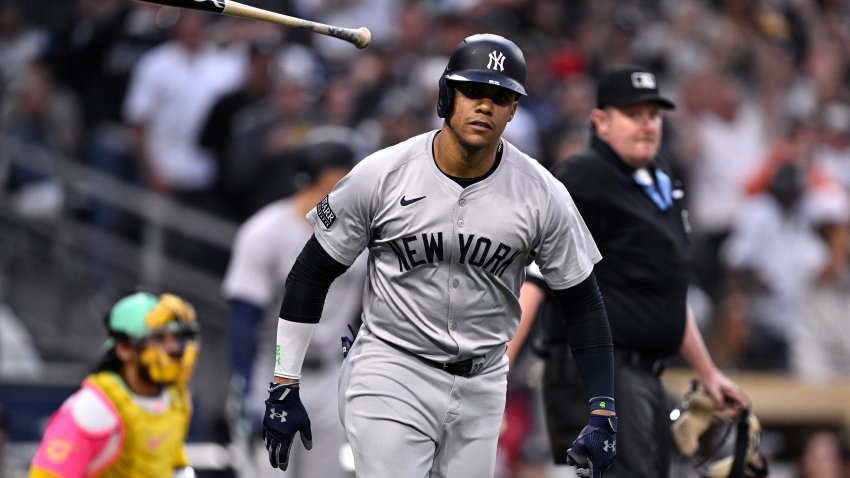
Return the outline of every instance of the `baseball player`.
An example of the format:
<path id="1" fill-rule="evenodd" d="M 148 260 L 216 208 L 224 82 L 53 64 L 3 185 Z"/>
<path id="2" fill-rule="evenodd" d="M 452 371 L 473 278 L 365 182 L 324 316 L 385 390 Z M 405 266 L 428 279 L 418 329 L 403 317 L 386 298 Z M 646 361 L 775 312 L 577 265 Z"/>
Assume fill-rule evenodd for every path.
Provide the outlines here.
<path id="1" fill-rule="evenodd" d="M 172 294 L 154 295 L 143 291 L 122 298 L 112 308 L 104 321 L 110 336 L 105 354 L 96 371 L 87 377 L 79 390 L 66 400 L 50 418 L 29 472 L 29 478 L 79 478 L 88 477 L 187 478 L 196 476 L 190 466 L 184 445 L 191 418 L 191 402 L 188 389 L 199 348 L 197 337 L 199 328 L 194 309 L 190 304 Z"/>
<path id="2" fill-rule="evenodd" d="M 468 36 L 454 51 L 439 82 L 438 114 L 445 119 L 442 127 L 377 152 L 363 160 L 307 215 L 315 229 L 288 276 L 278 325 L 275 373 L 269 390 L 262 432 L 272 467 L 287 468 L 291 446 L 297 432 L 306 448 L 313 446 L 310 420 L 299 396 L 301 370 L 307 346 L 319 320 L 329 284 L 368 247 L 369 253 L 362 325 L 342 367 L 339 382 L 339 415 L 353 451 L 356 472 L 359 477 L 491 477 L 494 473 L 498 435 L 505 403 L 508 362 L 504 348 L 517 326 L 521 314 L 517 296 L 528 264 L 536 260 L 547 282 L 559 298 L 581 373 L 591 394 L 589 423 L 572 445 L 572 456 L 580 463 L 582 472 L 600 476 L 616 454 L 612 343 L 604 305 L 592 271 L 601 256 L 565 188 L 534 160 L 500 137 L 525 91 L 526 64 L 521 50 L 511 41 L 493 34 Z"/>
<path id="3" fill-rule="evenodd" d="M 317 201 L 328 194 L 335 183 L 349 171 L 354 163 L 354 154 L 350 147 L 337 141 L 323 140 L 300 148 L 293 152 L 295 177 L 302 185 L 294 196 L 272 202 L 253 215 L 239 229 L 223 287 L 230 306 L 231 318 L 228 336 L 234 387 L 237 395 L 252 397 L 244 413 L 252 425 L 259 422 L 264 409 L 261 405 L 267 394 L 267 377 L 274 371 L 271 361 L 254 360 L 257 347 L 260 357 L 271 357 L 274 343 L 256 339 L 275 332 L 280 301 L 279 284 L 285 280 L 303 245 L 310 238 L 312 227 L 304 217 Z M 365 257 L 361 257 L 345 274 L 335 281 L 327 296 L 334 307 L 328 311 L 309 348 L 302 371 L 312 387 L 305 388 L 304 395 L 315 411 L 312 426 L 318 432 L 313 453 L 296 450 L 287 476 L 302 478 L 347 478 L 353 474 L 343 469 L 338 456 L 347 441 L 336 417 L 336 395 L 328 392 L 336 389 L 338 373 L 342 358 L 339 348 L 340 336 L 359 312 L 366 270 Z M 273 469 L 266 467 L 262 476 L 275 476 Z M 257 477 L 258 471 L 250 470 L 252 477 Z"/>

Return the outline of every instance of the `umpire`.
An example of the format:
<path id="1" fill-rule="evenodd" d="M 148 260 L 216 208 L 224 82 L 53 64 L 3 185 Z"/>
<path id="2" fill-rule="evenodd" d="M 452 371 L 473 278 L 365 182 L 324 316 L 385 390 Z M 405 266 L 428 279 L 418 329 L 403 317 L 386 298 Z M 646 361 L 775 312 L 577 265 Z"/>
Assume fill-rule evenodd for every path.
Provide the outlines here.
<path id="1" fill-rule="evenodd" d="M 682 202 L 683 194 L 659 155 L 662 132 L 662 110 L 674 109 L 674 103 L 660 95 L 655 75 L 641 66 L 628 66 L 603 73 L 597 86 L 597 107 L 591 112 L 592 132 L 589 148 L 569 158 L 553 170 L 554 175 L 567 187 L 603 256 L 595 271 L 606 303 L 615 349 L 615 397 L 620 418 L 618 437 L 618 458 L 605 477 L 639 477 L 656 478 L 669 476 L 669 396 L 660 379 L 666 360 L 678 352 L 695 370 L 703 386 L 716 402 L 736 407 L 745 406 L 746 398 L 735 384 L 716 367 L 708 353 L 686 301 L 690 272 L 689 241 Z M 576 393 L 567 380 L 555 380 L 550 376 L 543 387 L 548 404 L 555 404 L 553 397 Z M 566 342 L 551 336 L 550 357 L 565 357 Z M 566 449 L 573 436 L 557 436 L 558 430 L 550 427 L 552 443 L 560 443 L 555 450 Z M 553 413 L 547 413 L 547 423 L 552 424 Z"/>

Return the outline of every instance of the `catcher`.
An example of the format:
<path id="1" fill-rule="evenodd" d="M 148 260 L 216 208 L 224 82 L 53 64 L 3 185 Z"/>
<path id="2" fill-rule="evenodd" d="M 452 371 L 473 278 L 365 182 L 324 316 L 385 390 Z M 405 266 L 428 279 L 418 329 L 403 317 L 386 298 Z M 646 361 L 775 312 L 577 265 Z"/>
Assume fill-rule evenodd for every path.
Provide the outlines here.
<path id="1" fill-rule="evenodd" d="M 85 379 L 80 389 L 64 402 L 51 417 L 30 469 L 29 478 L 80 478 L 84 477 L 133 478 L 193 477 L 194 473 L 188 462 L 184 442 L 189 428 L 191 409 L 187 386 L 192 375 L 199 347 L 197 337 L 199 328 L 193 307 L 179 297 L 169 294 L 158 296 L 142 292 L 123 297 L 111 309 L 105 320 L 109 336 L 106 353 L 94 372 Z"/>

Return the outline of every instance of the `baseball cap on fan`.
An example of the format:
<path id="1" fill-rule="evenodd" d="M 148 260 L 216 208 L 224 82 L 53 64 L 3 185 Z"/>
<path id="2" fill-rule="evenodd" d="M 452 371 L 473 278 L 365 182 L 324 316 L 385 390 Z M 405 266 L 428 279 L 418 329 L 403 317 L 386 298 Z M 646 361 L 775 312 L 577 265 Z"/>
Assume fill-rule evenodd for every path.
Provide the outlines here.
<path id="1" fill-rule="evenodd" d="M 600 78 L 597 87 L 597 108 L 603 108 L 609 106 L 629 106 L 647 102 L 654 102 L 664 109 L 675 109 L 675 104 L 670 100 L 660 95 L 656 76 L 645 68 L 633 64 L 608 71 Z"/>

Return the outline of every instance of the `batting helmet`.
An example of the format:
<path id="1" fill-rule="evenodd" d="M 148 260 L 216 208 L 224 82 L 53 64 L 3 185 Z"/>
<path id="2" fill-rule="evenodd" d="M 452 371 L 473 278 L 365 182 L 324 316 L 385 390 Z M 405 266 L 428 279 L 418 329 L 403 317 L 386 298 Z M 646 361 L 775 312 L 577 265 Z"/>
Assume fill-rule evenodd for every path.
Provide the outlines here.
<path id="1" fill-rule="evenodd" d="M 477 34 L 465 38 L 453 52 L 439 81 L 439 95 L 437 105 L 438 116 L 444 118 L 450 115 L 453 102 L 454 91 L 447 81 L 473 82 L 497 85 L 525 96 L 526 64 L 522 51 L 516 44 L 506 38 L 493 34 Z"/>
<path id="2" fill-rule="evenodd" d="M 350 170 L 356 163 L 355 152 L 351 144 L 334 139 L 323 139 L 300 146 L 292 152 L 294 173 L 292 179 L 297 190 L 313 185 L 324 170 L 334 168 Z"/>

